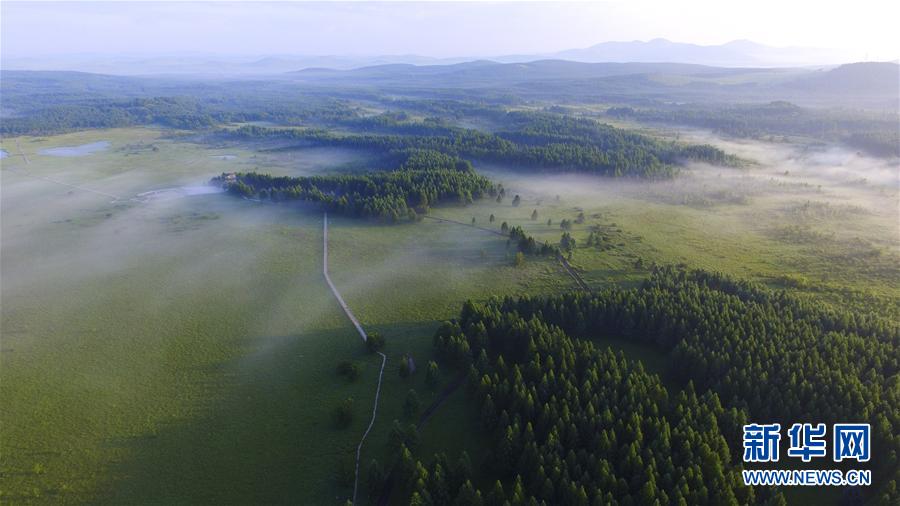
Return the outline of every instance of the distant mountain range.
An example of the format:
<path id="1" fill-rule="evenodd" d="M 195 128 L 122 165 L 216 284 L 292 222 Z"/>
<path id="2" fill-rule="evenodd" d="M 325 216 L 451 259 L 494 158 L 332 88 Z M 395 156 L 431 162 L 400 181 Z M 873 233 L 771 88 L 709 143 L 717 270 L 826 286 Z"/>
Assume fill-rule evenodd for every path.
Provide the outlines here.
<path id="1" fill-rule="evenodd" d="M 380 65 L 348 70 L 313 68 L 285 74 L 290 79 L 311 84 L 326 85 L 357 84 L 392 87 L 454 88 L 498 88 L 518 86 L 533 86 L 548 83 L 558 87 L 565 83 L 590 83 L 610 89 L 609 85 L 631 87 L 635 92 L 637 87 L 676 91 L 675 88 L 726 91 L 731 88 L 743 91 L 802 93 L 812 96 L 821 94 L 876 95 L 897 95 L 900 91 L 900 65 L 892 62 L 864 62 L 824 68 L 785 68 L 781 69 L 729 68 L 680 63 L 588 63 L 559 60 L 540 60 L 523 63 L 502 63 L 490 61 L 476 61 L 457 64 L 419 66 L 407 64 Z"/>
<path id="2" fill-rule="evenodd" d="M 660 38 L 648 41 L 606 42 L 582 49 L 573 49 L 545 55 L 500 57 L 498 61 L 508 62 L 546 58 L 585 62 L 673 62 L 725 67 L 787 67 L 836 64 L 854 60 L 853 55 L 836 50 L 798 47 L 772 47 L 745 40 L 737 40 L 725 44 L 707 46 L 675 42 Z"/>
<path id="3" fill-rule="evenodd" d="M 2 68 L 6 70 L 68 70 L 121 75 L 164 74 L 217 76 L 268 75 L 312 68 L 324 68 L 342 70 L 393 64 L 428 65 L 449 65 L 473 61 L 467 57 L 437 58 L 415 55 L 349 56 L 326 55 L 318 56 L 297 55 L 229 56 L 198 54 L 182 54 L 147 56 L 124 55 L 120 56 L 83 54 L 79 55 L 28 58 L 2 57 Z M 858 60 L 857 56 L 834 50 L 796 47 L 778 48 L 743 40 L 708 46 L 674 42 L 663 39 L 655 39 L 650 41 L 606 42 L 589 47 L 544 54 L 503 55 L 487 59 L 501 63 L 521 63 L 542 60 L 562 60 L 591 63 L 679 63 L 723 67 L 788 67 L 833 65 Z"/>
<path id="4" fill-rule="evenodd" d="M 340 70 L 324 68 L 311 68 L 289 73 L 291 77 L 300 80 L 346 80 L 379 83 L 399 81 L 418 85 L 428 83 L 441 87 L 454 86 L 487 86 L 539 80 L 558 80 L 589 79 L 646 74 L 690 75 L 716 74 L 745 71 L 679 63 L 589 63 L 560 60 L 540 60 L 517 63 L 506 63 L 484 60 L 444 65 L 425 65 L 397 64 L 379 65 L 347 70 Z"/>
<path id="5" fill-rule="evenodd" d="M 856 94 L 880 94 L 900 96 L 900 65 L 892 62 L 863 62 L 843 65 L 828 71 L 820 71 L 811 73 L 787 85 L 806 91 L 837 94 L 849 93 Z"/>

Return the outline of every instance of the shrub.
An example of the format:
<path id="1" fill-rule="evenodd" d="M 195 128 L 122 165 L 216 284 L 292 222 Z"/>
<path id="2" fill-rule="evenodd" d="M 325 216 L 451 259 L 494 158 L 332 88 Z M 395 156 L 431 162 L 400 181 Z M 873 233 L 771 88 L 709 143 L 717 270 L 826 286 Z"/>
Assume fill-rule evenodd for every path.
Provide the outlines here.
<path id="1" fill-rule="evenodd" d="M 338 374 L 345 377 L 352 382 L 357 380 L 360 374 L 359 366 L 355 363 L 348 361 L 343 361 L 338 364 L 337 369 Z"/>
<path id="2" fill-rule="evenodd" d="M 420 408 L 420 402 L 418 397 L 414 389 L 410 389 L 408 393 L 404 402 L 403 408 L 404 412 L 404 416 L 409 419 L 413 419 L 417 415 Z"/>
<path id="3" fill-rule="evenodd" d="M 425 382 L 429 389 L 433 390 L 436 389 L 440 379 L 438 366 L 435 361 L 429 361 L 426 369 L 426 373 Z"/>
<path id="4" fill-rule="evenodd" d="M 335 407 L 333 414 L 333 418 L 336 428 L 345 428 L 350 425 L 353 419 L 353 398 L 347 398 Z"/>
<path id="5" fill-rule="evenodd" d="M 385 340 L 383 336 L 379 333 L 373 331 L 367 335 L 365 343 L 366 348 L 369 353 L 374 353 L 382 350 L 385 346 Z"/>

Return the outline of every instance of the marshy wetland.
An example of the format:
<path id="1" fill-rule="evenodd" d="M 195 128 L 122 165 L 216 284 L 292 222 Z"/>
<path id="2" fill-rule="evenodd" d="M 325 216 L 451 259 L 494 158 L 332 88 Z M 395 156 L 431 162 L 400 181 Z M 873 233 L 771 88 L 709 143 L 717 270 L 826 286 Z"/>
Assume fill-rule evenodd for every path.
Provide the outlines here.
<path id="1" fill-rule="evenodd" d="M 360 433 L 330 429 L 331 399 L 352 396 L 358 421 L 371 409 L 374 362 L 365 355 L 321 277 L 321 212 L 293 205 L 261 205 L 232 198 L 203 183 L 245 161 L 211 159 L 206 147 L 167 140 L 158 130 L 136 129 L 88 132 L 19 141 L 32 163 L 14 162 L 3 166 L 3 351 L 4 447 L 11 451 L 3 463 L 3 501 L 135 503 L 151 495 L 161 502 L 278 502 L 284 497 L 301 495 L 315 502 L 328 502 L 341 492 L 331 478 L 335 467 L 354 450 Z M 331 219 L 331 274 L 363 323 L 390 336 L 392 361 L 405 352 L 426 358 L 430 352 L 429 335 L 439 320 L 453 315 L 462 299 L 485 297 L 496 289 L 512 292 L 568 287 L 552 262 L 537 262 L 523 270 L 510 267 L 503 241 L 431 223 L 391 227 Z M 373 439 L 384 440 L 408 386 L 390 373 Z M 110 138 L 108 150 L 69 160 L 39 154 L 41 149 Z M 348 358 L 361 362 L 362 380 L 349 385 L 333 375 L 335 364 Z M 119 196 L 113 199 L 39 178 L 47 178 Z M 229 487 L 212 487 L 226 475 Z M 152 142 L 158 150 L 134 148 Z M 208 187 L 210 193 L 183 190 Z M 240 159 L 256 156 L 245 150 Z"/>
<path id="2" fill-rule="evenodd" d="M 245 143 L 230 147 L 227 160 L 208 147 L 159 130 L 138 128 L 3 140 L 4 149 L 13 150 L 17 140 L 29 160 L 5 159 L 2 172 L 3 332 L 4 501 L 135 503 L 154 496 L 154 502 L 279 502 L 290 496 L 327 504 L 344 492 L 331 475 L 354 450 L 373 399 L 377 360 L 365 354 L 321 278 L 321 211 L 316 206 L 296 203 L 262 204 L 234 198 L 205 183 L 223 172 L 266 168 L 292 176 L 342 172 L 358 152 L 295 149 L 273 155 Z M 693 166 L 677 179 L 657 182 L 617 181 L 580 175 L 524 174 L 496 164 L 476 164 L 477 169 L 522 198 L 518 207 L 485 199 L 468 206 L 434 208 L 432 216 L 498 229 L 501 222 L 520 226 L 540 240 L 558 241 L 561 219 L 578 220 L 570 229 L 579 244 L 569 260 L 593 287 L 638 284 L 652 264 L 681 263 L 797 290 L 839 305 L 855 294 L 897 308 L 897 184 L 857 183 L 854 168 L 870 162 L 855 156 L 822 172 L 811 154 L 765 160 L 744 169 Z M 429 220 L 397 226 L 334 217 L 330 221 L 331 276 L 363 324 L 389 338 L 389 365 L 407 353 L 424 363 L 431 354 L 430 334 L 467 299 L 483 300 L 495 294 L 562 293 L 576 286 L 553 258 L 535 258 L 516 268 L 505 239 L 470 226 Z M 430 399 L 421 377 L 404 381 L 391 370 L 386 376 L 382 409 L 362 461 L 383 457 L 392 419 L 401 419 L 403 394 L 411 387 Z M 437 440 L 453 434 L 471 454 L 478 456 L 480 443 L 466 421 L 464 395 L 459 391 L 446 402 L 453 414 L 436 418 L 422 433 L 424 448 L 441 447 Z M 328 422 L 334 398 L 353 398 L 354 430 L 334 431 Z M 361 380 L 349 384 L 334 375 L 335 363 L 351 358 L 361 366 Z M 96 145 L 106 141 L 105 149 L 75 158 L 52 156 L 60 146 Z M 608 344 L 655 363 L 656 352 L 613 340 Z M 76 186 L 115 195 L 114 200 Z M 585 244 L 591 234 L 600 238 L 595 246 Z M 773 153 L 771 145 L 747 147 Z"/>
<path id="3" fill-rule="evenodd" d="M 774 73 L 743 69 L 709 69 L 651 64 L 630 75 L 631 65 L 538 62 L 520 65 L 491 63 L 334 71 L 322 69 L 259 80 L 146 78 L 3 71 L 4 110 L 0 175 L 0 424 L 0 503 L 13 504 L 346 504 L 357 488 L 357 504 L 454 504 L 526 504 L 523 493 L 537 504 L 781 504 L 838 504 L 854 493 L 840 488 L 793 490 L 741 486 L 740 428 L 746 421 L 868 421 L 882 453 L 867 464 L 880 484 L 864 494 L 871 503 L 895 504 L 899 471 L 890 451 L 900 451 L 897 380 L 900 309 L 900 171 L 893 144 L 891 93 L 866 92 L 860 101 L 877 110 L 843 109 L 845 95 L 795 91 L 811 78 L 848 82 L 848 71 L 867 83 L 894 64 Z M 328 211 L 328 275 L 369 336 L 383 337 L 386 366 L 377 405 L 380 339 L 362 342 L 323 278 L 323 212 Z M 357 446 L 377 410 L 357 462 Z"/>

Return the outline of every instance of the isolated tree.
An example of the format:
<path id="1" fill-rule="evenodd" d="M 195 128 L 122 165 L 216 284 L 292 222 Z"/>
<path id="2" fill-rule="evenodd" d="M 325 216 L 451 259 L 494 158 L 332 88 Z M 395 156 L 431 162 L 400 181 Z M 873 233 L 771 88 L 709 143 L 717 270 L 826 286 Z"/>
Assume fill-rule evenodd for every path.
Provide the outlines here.
<path id="1" fill-rule="evenodd" d="M 404 416 L 409 419 L 414 419 L 418 413 L 420 408 L 420 402 L 418 397 L 414 389 L 410 389 L 408 392 L 404 401 L 403 408 Z"/>
<path id="2" fill-rule="evenodd" d="M 501 232 L 506 233 L 508 233 L 509 229 L 508 223 L 504 221 L 501 225 Z"/>
<path id="3" fill-rule="evenodd" d="M 552 219 L 548 218 L 547 223 L 547 227 L 552 226 Z"/>
<path id="4" fill-rule="evenodd" d="M 496 222 L 495 221 L 495 217 L 494 214 L 491 214 L 489 218 L 489 222 L 492 223 Z"/>
<path id="5" fill-rule="evenodd" d="M 347 361 L 343 361 L 338 364 L 337 369 L 337 373 L 342 376 L 346 377 L 350 382 L 356 381 L 360 374 L 359 366 L 353 362 Z"/>
<path id="6" fill-rule="evenodd" d="M 374 503 L 379 496 L 386 478 L 385 472 L 375 459 L 372 459 L 369 466 L 367 476 L 367 491 L 370 502 Z"/>
<path id="7" fill-rule="evenodd" d="M 497 480 L 488 495 L 486 499 L 486 504 L 489 506 L 504 506 L 505 503 L 507 503 L 506 498 L 502 484 L 499 480 Z"/>
<path id="8" fill-rule="evenodd" d="M 575 223 L 579 224 L 583 224 L 585 220 L 585 216 L 583 212 L 579 212 L 579 213 L 575 221 Z"/>
<path id="9" fill-rule="evenodd" d="M 439 376 L 439 369 L 437 363 L 434 361 L 429 361 L 426 370 L 425 382 L 429 389 L 433 390 L 436 389 L 440 379 Z"/>
<path id="10" fill-rule="evenodd" d="M 393 422 L 392 427 L 388 435 L 388 449 L 400 451 L 405 444 L 405 433 L 400 424 L 399 420 L 394 419 Z"/>
<path id="11" fill-rule="evenodd" d="M 523 252 L 520 251 L 516 253 L 514 261 L 514 266 L 519 267 L 523 265 L 525 261 L 525 256 Z"/>
<path id="12" fill-rule="evenodd" d="M 515 207 L 519 206 L 521 200 L 519 195 L 515 195 L 512 202 L 512 205 Z"/>
<path id="13" fill-rule="evenodd" d="M 411 374 L 411 370 L 409 362 L 409 356 L 404 354 L 401 358 L 400 365 L 399 363 L 398 370 L 399 376 L 402 378 L 408 378 Z"/>
<path id="14" fill-rule="evenodd" d="M 463 485 L 459 490 L 456 498 L 453 503 L 453 506 L 483 506 L 483 500 L 479 492 L 474 487 L 471 481 L 467 479 Z"/>
<path id="15" fill-rule="evenodd" d="M 576 241 L 568 232 L 564 232 L 561 237 L 560 246 L 563 251 L 570 252 L 575 249 L 576 245 Z"/>
<path id="16" fill-rule="evenodd" d="M 352 398 L 347 398 L 339 403 L 334 409 L 332 414 L 334 423 L 337 428 L 345 428 L 350 425 L 353 419 L 353 404 L 354 402 Z"/>
<path id="17" fill-rule="evenodd" d="M 413 449 L 417 447 L 419 440 L 417 428 L 415 423 L 411 422 L 407 426 L 404 432 L 405 443 L 408 447 Z"/>
<path id="18" fill-rule="evenodd" d="M 471 222 L 472 225 L 475 225 L 476 223 L 476 219 L 473 215 Z"/>
<path id="19" fill-rule="evenodd" d="M 336 477 L 338 484 L 342 487 L 348 487 L 354 484 L 353 483 L 355 478 L 355 459 L 353 455 L 345 455 L 339 459 L 336 471 Z"/>
<path id="20" fill-rule="evenodd" d="M 416 470 L 416 462 L 410 450 L 406 445 L 401 443 L 399 450 L 399 461 L 397 465 L 397 474 L 400 479 L 398 484 L 400 489 L 399 492 L 404 493 L 408 495 L 414 483 L 409 482 L 414 478 Z"/>
<path id="21" fill-rule="evenodd" d="M 537 209 L 534 209 L 531 215 L 531 220 L 536 221 L 538 218 L 538 213 Z"/>
<path id="22" fill-rule="evenodd" d="M 368 333 L 365 343 L 366 348 L 369 353 L 374 353 L 384 349 L 386 343 L 384 338 L 381 334 L 376 331 L 371 331 L 373 332 Z"/>

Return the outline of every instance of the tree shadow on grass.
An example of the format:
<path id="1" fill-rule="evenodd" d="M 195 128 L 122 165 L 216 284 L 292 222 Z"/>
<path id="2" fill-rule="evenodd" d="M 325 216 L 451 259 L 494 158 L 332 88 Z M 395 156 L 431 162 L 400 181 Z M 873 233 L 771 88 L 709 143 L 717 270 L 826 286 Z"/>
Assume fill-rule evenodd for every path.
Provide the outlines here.
<path id="1" fill-rule="evenodd" d="M 249 354 L 218 367 L 207 375 L 214 384 L 205 389 L 216 396 L 197 408 L 195 417 L 162 426 L 150 433 L 110 443 L 123 447 L 132 458 L 110 465 L 110 480 L 95 502 L 118 504 L 331 504 L 343 502 L 352 492 L 347 488 L 339 486 L 335 476 L 339 460 L 353 453 L 369 416 L 380 361 L 367 354 L 350 325 L 339 329 L 319 330 L 296 335 L 254 339 Z M 354 422 L 346 429 L 335 429 L 330 414 L 338 402 L 348 397 L 354 398 Z M 349 382 L 334 371 L 338 362 L 349 359 L 360 363 L 362 374 L 356 382 Z"/>

